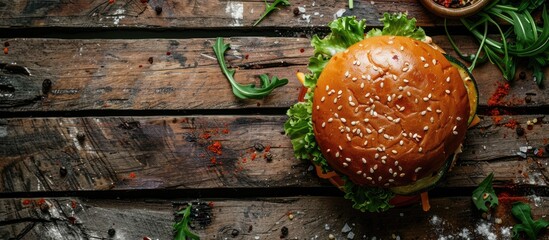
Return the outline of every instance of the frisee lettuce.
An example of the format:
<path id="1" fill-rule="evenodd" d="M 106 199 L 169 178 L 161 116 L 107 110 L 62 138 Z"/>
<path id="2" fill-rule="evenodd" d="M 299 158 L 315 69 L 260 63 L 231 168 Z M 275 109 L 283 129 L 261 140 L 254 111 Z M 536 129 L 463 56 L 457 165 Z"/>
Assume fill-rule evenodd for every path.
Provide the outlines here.
<path id="1" fill-rule="evenodd" d="M 322 39 L 315 35 L 312 39 L 312 45 L 314 49 L 314 54 L 310 59 L 308 67 L 310 73 L 305 76 L 305 86 L 311 90 L 306 94 L 304 102 L 295 103 L 287 112 L 288 119 L 284 125 L 284 130 L 291 140 L 296 158 L 311 161 L 322 168 L 325 172 L 332 171 L 321 152 L 314 136 L 312 120 L 312 99 L 318 78 L 331 57 L 340 52 L 344 51 L 352 45 L 368 37 L 384 35 L 405 36 L 420 40 L 424 40 L 426 36 L 423 30 L 415 26 L 415 18 L 410 19 L 403 13 L 385 14 L 382 20 L 384 25 L 383 29 L 373 29 L 365 34 L 366 25 L 365 20 L 358 20 L 354 17 L 344 17 L 334 20 L 328 26 L 332 32 Z M 385 211 L 393 206 L 388 202 L 395 196 L 390 190 L 383 188 L 377 188 L 363 187 L 356 184 L 344 177 L 344 186 L 345 198 L 353 201 L 353 207 L 362 211 L 376 212 Z"/>

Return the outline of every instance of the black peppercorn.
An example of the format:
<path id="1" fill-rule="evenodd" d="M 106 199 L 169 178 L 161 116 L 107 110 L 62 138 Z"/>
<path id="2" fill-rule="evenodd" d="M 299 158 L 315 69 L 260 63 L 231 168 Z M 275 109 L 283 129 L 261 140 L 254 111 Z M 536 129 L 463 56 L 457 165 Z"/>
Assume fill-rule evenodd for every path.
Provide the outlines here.
<path id="1" fill-rule="evenodd" d="M 519 124 L 516 128 L 516 132 L 518 136 L 523 136 L 525 132 L 524 128 L 522 128 Z"/>
<path id="2" fill-rule="evenodd" d="M 149 57 L 148 60 L 149 63 L 152 64 L 153 64 L 154 59 L 152 58 L 154 57 Z"/>
<path id="3" fill-rule="evenodd" d="M 109 229 L 108 230 L 108 235 L 111 237 L 115 235 L 115 229 L 111 228 Z"/>
<path id="4" fill-rule="evenodd" d="M 48 212 L 48 211 L 50 207 L 47 203 L 43 202 L 45 203 L 40 204 L 40 210 L 43 212 Z"/>
<path id="5" fill-rule="evenodd" d="M 52 83 L 50 79 L 45 79 L 44 81 L 43 79 L 42 88 L 42 92 L 45 96 L 47 94 L 51 91 L 52 86 Z"/>
<path id="6" fill-rule="evenodd" d="M 253 146 L 256 151 L 260 152 L 264 150 L 266 148 L 260 143 L 255 143 L 254 146 Z"/>
<path id="7" fill-rule="evenodd" d="M 59 172 L 59 173 L 61 177 L 65 177 L 66 176 L 68 172 L 66 168 L 63 166 L 61 166 Z"/>
<path id="8" fill-rule="evenodd" d="M 9 47 L 10 46 L 9 42 L 6 41 L 4 44 L 4 47 Z"/>
<path id="9" fill-rule="evenodd" d="M 84 142 L 85 138 L 85 134 L 82 132 L 78 132 L 76 136 L 76 137 L 79 143 L 80 141 L 80 143 Z"/>
<path id="10" fill-rule="evenodd" d="M 298 15 L 300 14 L 300 11 L 297 7 L 293 9 L 293 14 L 297 16 Z"/>
<path id="11" fill-rule="evenodd" d="M 239 230 L 235 229 L 233 229 L 231 233 L 231 235 L 233 238 L 238 236 L 239 234 Z"/>
<path id="12" fill-rule="evenodd" d="M 270 152 L 266 152 L 268 153 L 265 153 L 264 158 L 267 162 L 271 162 L 273 160 L 272 157 L 273 157 L 271 153 Z"/>
<path id="13" fill-rule="evenodd" d="M 530 95 L 527 95 L 524 99 L 526 103 L 531 103 L 532 100 Z"/>
<path id="14" fill-rule="evenodd" d="M 155 9 L 156 14 L 159 15 L 162 13 L 162 7 L 158 6 L 156 6 Z"/>
<path id="15" fill-rule="evenodd" d="M 288 236 L 289 232 L 288 228 L 284 226 L 281 228 L 281 233 L 280 237 L 282 238 L 286 238 Z"/>

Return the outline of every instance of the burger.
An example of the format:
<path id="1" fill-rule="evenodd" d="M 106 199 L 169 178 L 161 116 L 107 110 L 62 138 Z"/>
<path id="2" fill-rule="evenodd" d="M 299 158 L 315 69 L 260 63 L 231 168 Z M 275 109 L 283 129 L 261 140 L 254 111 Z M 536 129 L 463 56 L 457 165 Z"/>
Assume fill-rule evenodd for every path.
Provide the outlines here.
<path id="1" fill-rule="evenodd" d="M 309 63 L 310 74 L 297 73 L 307 91 L 303 99 L 288 110 L 288 119 L 284 126 L 286 134 L 290 137 L 296 158 L 311 161 L 315 164 L 319 176 L 327 178 L 345 192 L 345 198 L 352 200 L 354 207 L 362 211 L 380 212 L 418 196 L 423 196 L 423 208 L 427 210 L 426 192 L 435 186 L 449 170 L 457 158 L 469 126 L 475 121 L 478 95 L 474 78 L 463 64 L 446 54 L 427 37 L 422 29 L 415 26 L 415 19 L 410 19 L 403 13 L 383 15 L 384 28 L 365 32 L 365 20 L 359 21 L 354 17 L 342 17 L 330 23 L 331 33 L 322 39 L 317 36 L 312 37 L 314 54 Z"/>

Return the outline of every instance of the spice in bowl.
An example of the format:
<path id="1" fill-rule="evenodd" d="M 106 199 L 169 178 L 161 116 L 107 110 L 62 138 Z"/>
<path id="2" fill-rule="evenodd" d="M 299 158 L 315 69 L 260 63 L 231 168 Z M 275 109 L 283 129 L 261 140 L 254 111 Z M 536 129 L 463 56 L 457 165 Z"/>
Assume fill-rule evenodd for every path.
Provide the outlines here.
<path id="1" fill-rule="evenodd" d="M 433 0 L 434 2 L 447 8 L 459 8 L 464 7 L 470 5 L 475 1 L 473 0 Z"/>

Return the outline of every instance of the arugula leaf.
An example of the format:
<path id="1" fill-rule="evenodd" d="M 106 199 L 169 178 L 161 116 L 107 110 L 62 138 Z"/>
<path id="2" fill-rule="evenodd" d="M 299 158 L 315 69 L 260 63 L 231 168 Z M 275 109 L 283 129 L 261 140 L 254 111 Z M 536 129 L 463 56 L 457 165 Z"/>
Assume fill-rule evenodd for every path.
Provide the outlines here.
<path id="1" fill-rule="evenodd" d="M 498 199 L 493 188 L 492 183 L 493 177 L 493 173 L 490 173 L 479 185 L 473 192 L 472 199 L 474 203 L 478 210 L 481 210 L 485 212 L 489 211 L 489 209 L 494 207 L 498 205 Z"/>
<path id="2" fill-rule="evenodd" d="M 268 4 L 266 0 L 265 1 L 266 6 L 264 11 L 260 18 L 252 25 L 255 26 L 258 24 L 271 12 L 277 9 L 276 7 L 278 4 L 282 4 L 284 6 L 289 6 L 290 4 L 291 3 L 287 0 L 275 0 L 272 4 Z"/>
<path id="3" fill-rule="evenodd" d="M 258 88 L 253 84 L 243 85 L 238 83 L 234 78 L 235 70 L 226 68 L 228 67 L 225 62 L 224 53 L 230 48 L 230 44 L 225 44 L 222 37 L 218 37 L 213 48 L 214 51 L 221 69 L 231 84 L 234 95 L 242 99 L 260 99 L 266 96 L 272 92 L 275 88 L 283 86 L 288 83 L 288 79 L 279 79 L 274 75 L 271 80 L 266 74 L 262 74 L 259 76 L 260 80 L 260 87 Z"/>
<path id="4" fill-rule="evenodd" d="M 404 36 L 420 40 L 425 40 L 426 36 L 424 30 L 420 27 L 416 27 L 416 18 L 408 18 L 406 13 L 402 13 L 394 14 L 385 13 L 381 20 L 384 25 L 383 29 L 372 29 L 367 33 L 366 38 L 377 36 L 387 35 L 400 36 Z"/>
<path id="5" fill-rule="evenodd" d="M 189 229 L 189 226 L 191 210 L 192 205 L 188 205 L 185 209 L 178 212 L 176 213 L 179 215 L 183 215 L 181 220 L 175 224 L 173 226 L 173 230 L 174 229 L 176 233 L 175 234 L 174 240 L 200 240 L 200 237 L 194 233 Z"/>
<path id="6" fill-rule="evenodd" d="M 464 18 L 459 19 L 462 23 L 472 34 L 481 43 L 477 53 L 474 57 L 464 57 L 458 48 L 454 43 L 449 33 L 446 33 L 454 49 L 465 61 L 476 62 L 480 55 L 481 50 L 488 59 L 499 68 L 502 73 L 504 78 L 509 81 L 514 78 L 517 64 L 522 60 L 526 60 L 528 66 L 533 72 L 537 84 L 540 85 L 544 79 L 543 68 L 549 66 L 549 15 L 544 0 L 512 1 L 505 0 L 497 0 L 488 5 L 479 13 L 472 17 Z M 543 26 L 538 26 L 532 16 L 533 12 L 538 10 L 541 6 L 543 10 L 541 15 Z M 487 29 L 487 25 L 494 26 L 499 32 L 498 38 L 490 38 L 486 36 Z M 500 25 L 501 22 L 507 22 L 508 26 L 503 29 Z M 480 28 L 484 26 L 484 31 Z M 474 68 L 474 63 L 470 68 Z"/>
<path id="7" fill-rule="evenodd" d="M 518 240 L 520 236 L 520 232 L 524 232 L 528 238 L 528 239 L 533 240 L 537 239 L 537 235 L 543 230 L 549 226 L 549 222 L 543 219 L 541 219 L 534 221 L 531 214 L 531 209 L 529 205 L 522 202 L 515 202 L 512 207 L 511 212 L 517 219 L 521 221 L 521 224 L 516 224 L 513 228 L 513 238 Z"/>

